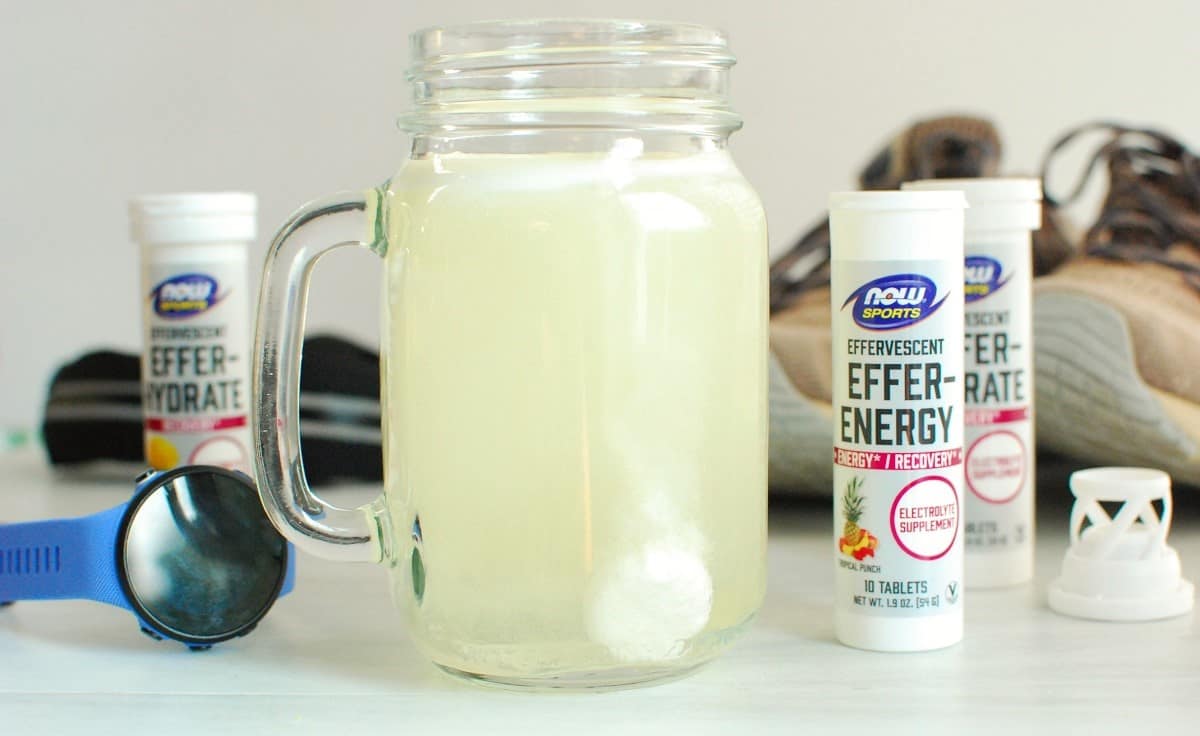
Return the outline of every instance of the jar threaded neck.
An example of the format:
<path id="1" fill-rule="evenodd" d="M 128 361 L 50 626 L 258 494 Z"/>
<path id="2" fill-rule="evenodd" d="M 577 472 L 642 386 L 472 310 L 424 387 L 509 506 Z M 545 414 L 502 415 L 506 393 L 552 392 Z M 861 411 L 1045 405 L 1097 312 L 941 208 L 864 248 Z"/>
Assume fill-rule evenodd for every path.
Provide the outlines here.
<path id="1" fill-rule="evenodd" d="M 506 130 L 571 128 L 675 131 L 722 138 L 741 127 L 741 119 L 729 105 L 729 72 L 735 61 L 723 32 L 697 25 L 620 20 L 545 20 L 485 22 L 420 30 L 411 36 L 413 62 L 407 74 L 413 86 L 414 109 L 400 117 L 400 128 L 415 134 L 461 130 Z"/>

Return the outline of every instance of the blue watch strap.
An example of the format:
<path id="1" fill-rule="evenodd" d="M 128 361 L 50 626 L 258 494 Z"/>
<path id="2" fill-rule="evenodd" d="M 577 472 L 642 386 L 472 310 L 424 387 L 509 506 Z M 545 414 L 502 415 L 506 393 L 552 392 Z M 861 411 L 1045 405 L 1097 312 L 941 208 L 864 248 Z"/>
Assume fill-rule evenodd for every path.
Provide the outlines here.
<path id="1" fill-rule="evenodd" d="M 128 504 L 123 504 L 109 510 L 85 517 L 0 525 L 0 602 L 40 599 L 89 599 L 131 609 L 120 585 L 116 568 L 116 547 L 118 531 Z"/>
<path id="2" fill-rule="evenodd" d="M 289 542 L 286 547 L 288 555 L 287 562 L 287 567 L 284 581 L 278 596 L 283 596 L 289 594 L 294 589 L 296 573 L 296 551 L 294 546 Z"/>

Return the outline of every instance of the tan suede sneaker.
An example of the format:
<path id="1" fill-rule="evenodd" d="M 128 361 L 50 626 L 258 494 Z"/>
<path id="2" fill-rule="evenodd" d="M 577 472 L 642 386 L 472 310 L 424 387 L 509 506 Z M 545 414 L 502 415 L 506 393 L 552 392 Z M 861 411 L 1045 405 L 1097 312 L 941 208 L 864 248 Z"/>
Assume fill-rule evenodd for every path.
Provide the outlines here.
<path id="1" fill-rule="evenodd" d="M 1097 221 L 1084 235 L 1083 254 L 1035 284 L 1036 402 L 1038 445 L 1083 461 L 1111 465 L 1145 465 L 1164 469 L 1181 482 L 1200 485 L 1200 342 L 1200 160 L 1179 141 L 1161 132 L 1096 122 L 1068 132 L 1049 151 L 1043 173 L 1068 145 L 1100 131 L 1105 139 L 1091 159 L 1079 184 L 1065 197 L 1056 200 L 1049 189 L 1046 194 L 1048 209 L 1076 201 L 1092 173 L 1106 163 L 1111 180 Z"/>
<path id="2" fill-rule="evenodd" d="M 772 491 L 828 496 L 832 484 L 831 355 L 831 318 L 829 298 L 829 233 L 827 218 L 816 225 L 771 267 L 771 291 L 770 436 L 769 477 Z M 988 120 L 966 116 L 950 116 L 918 121 L 901 132 L 874 157 L 859 176 L 860 187 L 873 190 L 895 189 L 905 181 L 932 178 L 964 178 L 997 175 L 1002 146 L 996 129 Z"/>

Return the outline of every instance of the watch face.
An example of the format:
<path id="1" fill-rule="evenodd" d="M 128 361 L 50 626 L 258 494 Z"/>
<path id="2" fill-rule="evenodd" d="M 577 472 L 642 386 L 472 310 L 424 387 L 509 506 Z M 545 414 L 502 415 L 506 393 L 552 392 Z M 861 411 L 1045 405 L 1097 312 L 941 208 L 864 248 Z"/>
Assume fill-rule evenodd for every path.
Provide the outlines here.
<path id="1" fill-rule="evenodd" d="M 133 606 L 162 633 L 189 643 L 210 644 L 244 633 L 264 616 L 278 596 L 287 572 L 287 544 L 267 519 L 254 485 L 243 475 L 215 467 L 195 466 L 166 472 L 132 501 L 123 525 L 119 568 Z"/>

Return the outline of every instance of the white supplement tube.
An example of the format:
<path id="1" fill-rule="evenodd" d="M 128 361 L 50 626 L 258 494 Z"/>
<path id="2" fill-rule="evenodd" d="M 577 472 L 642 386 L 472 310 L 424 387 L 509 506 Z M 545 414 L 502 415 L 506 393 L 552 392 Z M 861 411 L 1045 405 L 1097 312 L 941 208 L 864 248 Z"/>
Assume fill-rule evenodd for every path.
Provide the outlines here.
<path id="1" fill-rule="evenodd" d="M 250 396 L 248 246 L 255 236 L 257 198 L 251 193 L 154 194 L 133 199 L 129 207 L 132 237 L 141 247 L 144 342 L 141 369 L 146 461 L 155 470 L 187 464 L 208 464 L 253 473 L 248 416 Z"/>
<path id="2" fill-rule="evenodd" d="M 965 478 L 966 482 L 965 581 L 969 589 L 1015 585 L 1033 580 L 1034 564 L 1035 448 L 1033 418 L 1034 382 L 1031 319 L 1032 258 L 1031 233 L 1040 226 L 1041 185 L 1038 179 L 964 179 L 956 180 L 927 180 L 905 184 L 903 189 L 916 191 L 953 190 L 965 192 L 969 206 L 965 219 Z"/>
<path id="3" fill-rule="evenodd" d="M 963 628 L 962 506 L 963 488 L 963 195 L 959 192 L 854 192 L 830 195 L 834 447 L 835 633 L 842 644 L 881 651 L 916 651 L 946 647 L 961 640 Z"/>

